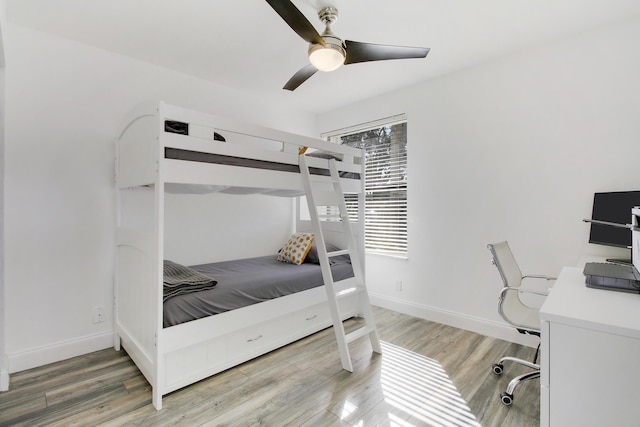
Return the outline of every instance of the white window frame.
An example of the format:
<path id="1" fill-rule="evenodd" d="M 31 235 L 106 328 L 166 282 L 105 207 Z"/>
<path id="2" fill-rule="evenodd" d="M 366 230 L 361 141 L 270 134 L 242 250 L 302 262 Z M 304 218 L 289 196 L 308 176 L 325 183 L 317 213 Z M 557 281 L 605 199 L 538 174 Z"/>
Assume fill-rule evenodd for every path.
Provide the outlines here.
<path id="1" fill-rule="evenodd" d="M 407 258 L 408 254 L 408 180 L 406 151 L 408 143 L 405 132 L 405 139 L 398 148 L 397 152 L 392 149 L 389 156 L 399 155 L 400 162 L 394 164 L 393 160 L 389 159 L 391 164 L 396 170 L 390 173 L 390 180 L 395 180 L 386 189 L 379 186 L 381 175 L 371 176 L 372 169 L 367 169 L 366 163 L 365 190 L 365 246 L 366 252 L 395 257 Z M 339 144 L 342 136 L 356 134 L 384 127 L 407 123 L 406 113 L 385 118 L 321 134 L 324 139 Z M 392 219 L 389 223 L 382 215 L 374 216 L 373 212 L 374 208 L 373 194 L 385 194 L 389 196 L 400 193 L 400 197 L 394 200 L 389 200 L 389 207 L 393 213 Z M 348 209 L 357 209 L 357 204 L 347 199 Z M 373 183 L 378 182 L 378 187 Z M 386 222 L 389 227 L 384 227 Z M 365 159 L 370 157 L 365 155 Z"/>

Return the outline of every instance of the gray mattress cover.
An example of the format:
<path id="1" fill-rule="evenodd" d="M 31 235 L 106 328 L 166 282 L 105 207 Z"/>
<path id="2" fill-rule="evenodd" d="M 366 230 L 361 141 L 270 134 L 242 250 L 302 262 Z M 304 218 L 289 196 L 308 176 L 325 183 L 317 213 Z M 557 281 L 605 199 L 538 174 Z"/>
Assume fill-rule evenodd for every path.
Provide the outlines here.
<path id="1" fill-rule="evenodd" d="M 322 275 L 320 265 L 311 263 L 297 265 L 277 261 L 275 254 L 261 257 L 190 266 L 193 269 L 216 279 L 219 283 L 212 289 L 173 297 L 164 302 L 164 327 L 172 326 L 231 310 L 317 287 L 323 285 Z M 350 263 L 337 259 L 331 267 L 334 280 L 337 281 L 354 276 Z"/>
<path id="2" fill-rule="evenodd" d="M 188 150 L 165 147 L 165 158 L 178 160 L 191 161 L 205 163 L 212 163 L 252 168 L 273 170 L 298 173 L 300 172 L 299 166 L 290 164 L 225 155 Z M 360 180 L 360 173 L 339 171 L 339 175 L 344 178 Z M 310 174 L 330 176 L 330 173 L 328 169 L 310 167 Z"/>

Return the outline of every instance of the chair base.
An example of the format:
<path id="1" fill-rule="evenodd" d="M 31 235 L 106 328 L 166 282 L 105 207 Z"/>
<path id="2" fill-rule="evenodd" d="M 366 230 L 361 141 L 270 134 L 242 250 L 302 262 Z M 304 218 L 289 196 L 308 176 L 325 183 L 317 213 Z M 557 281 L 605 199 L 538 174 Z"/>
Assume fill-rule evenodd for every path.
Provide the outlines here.
<path id="1" fill-rule="evenodd" d="M 516 388 L 521 382 L 541 377 L 540 376 L 540 366 L 537 364 L 529 362 L 525 360 L 513 357 L 502 357 L 496 364 L 492 365 L 492 371 L 497 375 L 502 374 L 504 368 L 502 364 L 506 361 L 517 363 L 530 368 L 535 370 L 534 371 L 519 375 L 511 380 L 508 385 L 506 391 L 500 394 L 501 400 L 504 405 L 508 406 L 512 404 L 514 399 L 513 394 Z"/>

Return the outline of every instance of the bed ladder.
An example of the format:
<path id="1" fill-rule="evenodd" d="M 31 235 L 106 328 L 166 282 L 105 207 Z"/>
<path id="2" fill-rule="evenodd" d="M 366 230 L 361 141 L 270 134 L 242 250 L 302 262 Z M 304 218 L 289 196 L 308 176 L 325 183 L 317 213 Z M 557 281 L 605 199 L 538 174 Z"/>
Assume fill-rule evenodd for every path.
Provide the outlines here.
<path id="1" fill-rule="evenodd" d="M 304 154 L 300 154 L 299 163 L 312 225 L 325 288 L 333 322 L 333 326 L 343 369 L 353 372 L 353 366 L 349 351 L 348 344 L 357 339 L 368 335 L 373 351 L 381 354 L 381 348 L 369 299 L 364 279 L 363 270 L 345 202 L 339 173 L 334 159 L 328 160 L 330 176 L 311 174 Z M 342 320 L 339 303 L 339 299 L 357 293 L 357 308 L 359 316 L 364 319 L 364 325 L 346 335 Z M 321 221 L 333 220 L 336 224 L 340 223 L 348 249 L 331 252 L 327 252 Z M 349 254 L 354 275 L 355 276 L 338 282 L 334 282 L 330 267 L 330 258 Z M 338 214 L 318 214 L 317 206 L 337 207 Z"/>

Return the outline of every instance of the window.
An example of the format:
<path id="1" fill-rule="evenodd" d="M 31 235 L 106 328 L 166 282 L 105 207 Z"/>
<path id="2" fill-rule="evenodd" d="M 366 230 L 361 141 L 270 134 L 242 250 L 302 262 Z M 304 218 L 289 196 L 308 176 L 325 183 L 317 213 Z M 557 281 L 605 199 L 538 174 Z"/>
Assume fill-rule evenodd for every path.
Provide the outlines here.
<path id="1" fill-rule="evenodd" d="M 383 120 L 372 124 L 335 132 L 327 135 L 329 141 L 365 149 L 365 245 L 368 252 L 399 256 L 407 256 L 407 123 L 405 117 L 401 116 Z M 354 212 L 357 207 L 357 197 L 351 196 L 346 199 L 348 208 Z"/>

